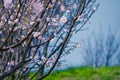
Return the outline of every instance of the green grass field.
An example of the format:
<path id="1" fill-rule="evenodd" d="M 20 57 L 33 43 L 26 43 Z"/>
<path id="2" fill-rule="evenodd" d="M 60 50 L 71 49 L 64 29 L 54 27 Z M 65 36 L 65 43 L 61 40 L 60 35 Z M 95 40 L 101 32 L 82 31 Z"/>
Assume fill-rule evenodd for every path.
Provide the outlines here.
<path id="1" fill-rule="evenodd" d="M 120 80 L 120 65 L 119 67 L 115 66 L 117 67 L 112 67 L 106 68 L 108 67 L 94 68 L 87 67 L 75 68 L 70 68 L 65 70 L 59 71 L 55 71 L 51 73 L 53 74 L 51 74 L 47 77 L 45 77 L 47 78 L 43 80 Z"/>

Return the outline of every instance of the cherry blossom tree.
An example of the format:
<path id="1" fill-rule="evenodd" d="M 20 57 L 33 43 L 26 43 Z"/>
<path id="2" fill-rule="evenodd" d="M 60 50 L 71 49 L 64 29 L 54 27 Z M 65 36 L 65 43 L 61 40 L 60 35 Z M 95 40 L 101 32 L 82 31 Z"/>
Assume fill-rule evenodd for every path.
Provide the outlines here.
<path id="1" fill-rule="evenodd" d="M 71 50 L 81 46 L 77 43 L 73 44 L 70 40 L 71 37 L 83 28 L 83 27 L 89 20 L 89 19 L 96 10 L 99 5 L 95 4 L 96 0 L 0 0 L 0 79 L 9 80 L 7 79 L 16 80 L 33 80 L 31 79 L 41 80 L 50 74 L 52 70 L 56 67 L 60 67 L 61 65 L 61 57 L 68 53 Z"/>

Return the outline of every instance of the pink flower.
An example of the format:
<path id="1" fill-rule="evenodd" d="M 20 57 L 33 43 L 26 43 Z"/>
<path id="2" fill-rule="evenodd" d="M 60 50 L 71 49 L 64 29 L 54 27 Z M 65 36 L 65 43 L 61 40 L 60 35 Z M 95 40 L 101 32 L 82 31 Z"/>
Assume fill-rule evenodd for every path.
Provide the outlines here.
<path id="1" fill-rule="evenodd" d="M 50 19 L 51 18 L 47 17 L 47 21 L 50 21 Z"/>
<path id="2" fill-rule="evenodd" d="M 46 60 L 45 56 L 42 56 L 41 59 L 41 64 L 44 64 L 47 59 Z"/>
<path id="3" fill-rule="evenodd" d="M 7 9 L 11 6 L 12 2 L 12 0 L 4 0 L 4 7 Z"/>
<path id="4" fill-rule="evenodd" d="M 49 41 L 53 42 L 54 40 L 54 38 Z"/>
<path id="5" fill-rule="evenodd" d="M 36 2 L 32 1 L 31 4 L 32 8 L 33 6 L 33 12 L 34 10 L 36 14 L 41 13 L 43 11 L 44 7 L 42 3 L 40 2 Z"/>
<path id="6" fill-rule="evenodd" d="M 52 18 L 52 22 L 57 22 L 56 18 Z"/>
<path id="7" fill-rule="evenodd" d="M 0 29 L 2 27 L 3 23 L 1 20 L 0 25 Z"/>
<path id="8" fill-rule="evenodd" d="M 40 32 L 34 32 L 33 35 L 33 37 L 38 37 L 40 34 Z"/>
<path id="9" fill-rule="evenodd" d="M 97 9 L 97 7 L 95 7 L 94 6 L 93 11 L 96 11 Z"/>
<path id="10" fill-rule="evenodd" d="M 13 65 L 14 67 L 15 63 L 14 61 L 13 61 L 11 61 L 11 65 Z"/>
<path id="11" fill-rule="evenodd" d="M 40 40 L 44 39 L 43 38 L 41 35 L 37 38 Z"/>
<path id="12" fill-rule="evenodd" d="M 82 46 L 80 44 L 76 44 L 76 48 L 80 48 Z"/>
<path id="13" fill-rule="evenodd" d="M 62 23 L 66 23 L 67 22 L 67 18 L 64 16 L 63 15 L 60 19 L 61 24 Z"/>
<path id="14" fill-rule="evenodd" d="M 12 66 L 10 65 L 14 66 L 15 64 L 15 62 L 13 61 L 11 61 L 7 63 L 9 64 L 7 65 Z"/>
<path id="15" fill-rule="evenodd" d="M 36 17 L 36 16 L 31 15 L 30 18 L 33 22 L 34 21 Z"/>
<path id="16" fill-rule="evenodd" d="M 52 3 L 55 3 L 56 0 L 52 0 Z"/>
<path id="17" fill-rule="evenodd" d="M 61 11 L 65 11 L 65 7 L 62 5 L 61 4 L 60 9 Z"/>

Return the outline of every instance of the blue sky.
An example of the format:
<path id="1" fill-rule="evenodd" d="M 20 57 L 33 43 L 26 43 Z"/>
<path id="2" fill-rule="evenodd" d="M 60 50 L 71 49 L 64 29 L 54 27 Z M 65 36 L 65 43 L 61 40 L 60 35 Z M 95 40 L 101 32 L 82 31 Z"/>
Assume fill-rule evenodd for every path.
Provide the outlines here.
<path id="1" fill-rule="evenodd" d="M 72 40 L 75 41 L 82 43 L 81 46 L 82 47 L 84 47 L 84 44 L 87 38 L 91 36 L 90 35 L 93 31 L 97 32 L 101 29 L 103 30 L 105 34 L 109 34 L 108 29 L 111 28 L 113 30 L 117 30 L 118 34 L 120 33 L 119 31 L 120 29 L 120 7 L 119 9 L 120 5 L 119 7 L 120 3 L 120 0 L 97 0 L 97 3 L 101 4 L 100 5 L 98 9 L 94 15 L 92 16 L 90 20 L 91 23 L 92 24 L 88 23 L 84 26 L 89 28 L 89 29 L 85 31 L 80 32 L 75 35 Z M 75 49 L 75 50 L 71 52 L 73 53 L 65 57 L 67 61 L 67 62 L 63 64 L 67 64 L 69 66 L 73 65 L 71 66 L 81 65 L 82 63 L 81 64 L 82 60 L 82 56 L 80 54 L 83 52 L 82 48 L 78 48 L 80 49 Z"/>

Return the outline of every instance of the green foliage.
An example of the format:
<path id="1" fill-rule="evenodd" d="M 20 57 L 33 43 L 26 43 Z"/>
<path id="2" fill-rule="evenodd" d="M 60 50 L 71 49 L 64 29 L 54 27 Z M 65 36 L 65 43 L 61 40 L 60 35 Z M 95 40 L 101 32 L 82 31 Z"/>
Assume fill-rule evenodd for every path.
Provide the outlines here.
<path id="1" fill-rule="evenodd" d="M 117 67 L 106 67 L 96 68 L 86 67 L 74 68 L 70 68 L 66 70 L 56 71 L 55 71 L 46 78 L 43 80 L 120 80 L 120 66 L 115 66 Z"/>

